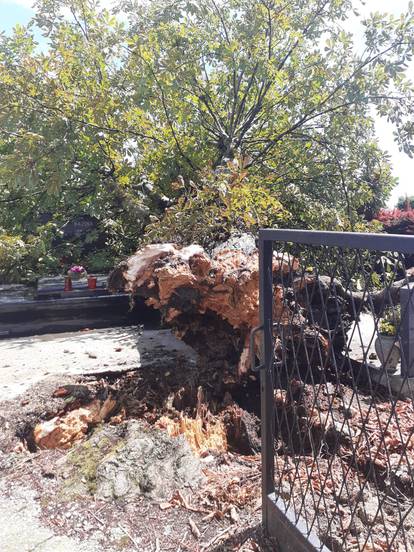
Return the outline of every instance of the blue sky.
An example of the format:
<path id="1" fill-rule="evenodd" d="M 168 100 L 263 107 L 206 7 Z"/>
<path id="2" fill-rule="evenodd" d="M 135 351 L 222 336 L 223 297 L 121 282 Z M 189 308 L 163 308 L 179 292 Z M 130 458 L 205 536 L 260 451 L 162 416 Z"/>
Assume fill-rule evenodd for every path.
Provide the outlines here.
<path id="1" fill-rule="evenodd" d="M 377 131 L 381 146 L 391 154 L 392 162 L 395 176 L 399 177 L 399 185 L 394 191 L 390 200 L 390 205 L 394 205 L 399 196 L 407 194 L 414 194 L 414 160 L 399 151 L 397 146 L 394 141 L 392 131 L 392 126 L 382 119 L 376 119 Z M 0 31 L 4 31 L 9 32 L 16 23 L 25 24 L 29 21 L 33 13 L 31 7 L 34 0 L 0 0 Z M 373 11 L 379 11 L 390 12 L 398 15 L 407 9 L 409 0 L 365 0 L 365 4 L 363 7 L 359 0 L 355 0 L 355 4 L 363 15 L 366 15 Z M 354 33 L 356 42 L 358 42 L 358 30 L 353 24 L 351 29 Z M 414 81 L 414 65 L 409 72 Z M 110 4 L 111 0 L 104 0 L 101 4 Z M 111 1 L 115 4 L 116 0 Z"/>
<path id="2" fill-rule="evenodd" d="M 12 29 L 16 23 L 25 24 L 29 21 L 33 13 L 29 6 L 31 5 L 31 2 L 15 2 L 0 0 L 0 31 L 4 31 L 8 32 L 12 30 Z"/>

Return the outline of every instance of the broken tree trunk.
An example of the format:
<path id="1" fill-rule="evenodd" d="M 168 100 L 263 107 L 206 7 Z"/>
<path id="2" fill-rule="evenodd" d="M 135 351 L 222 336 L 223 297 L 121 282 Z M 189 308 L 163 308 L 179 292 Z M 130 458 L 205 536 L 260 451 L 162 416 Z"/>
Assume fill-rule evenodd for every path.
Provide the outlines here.
<path id="1" fill-rule="evenodd" d="M 135 296 L 145 297 L 146 303 L 162 313 L 163 322 L 173 328 L 176 335 L 196 350 L 209 368 L 228 369 L 239 378 L 249 369 L 249 336 L 252 328 L 259 324 L 259 264 L 258 253 L 253 236 L 244 235 L 239 238 L 233 238 L 218 247 L 210 254 L 198 245 L 182 247 L 172 244 L 159 244 L 149 245 L 139 250 L 112 272 L 109 282 L 110 289 L 126 291 Z M 348 329 L 363 310 L 374 308 L 378 316 L 389 302 L 398 302 L 399 290 L 414 274 L 408 271 L 405 279 L 395 283 L 388 288 L 368 293 L 346 290 L 340 281 L 330 276 L 316 276 L 302 270 L 297 259 L 286 253 L 273 252 L 274 291 L 273 296 L 273 317 L 283 328 L 287 351 L 295 349 L 293 357 L 307 368 L 310 361 L 317 370 L 324 370 L 328 354 L 340 353 L 346 345 Z M 276 341 L 276 356 L 280 356 L 278 335 Z M 328 353 L 330 339 L 334 350 Z"/>
<path id="2" fill-rule="evenodd" d="M 249 369 L 249 337 L 251 329 L 259 324 L 259 272 L 258 251 L 252 236 L 243 236 L 239 239 L 233 239 L 219 247 L 210 255 L 201 247 L 196 245 L 180 248 L 173 244 L 161 244 L 149 245 L 139 250 L 110 274 L 109 289 L 126 291 L 136 296 L 144 296 L 147 304 L 161 311 L 164 322 L 173 328 L 177 336 L 197 350 L 203 360 L 214 366 L 225 366 L 236 369 L 238 377 Z M 299 267 L 298 261 L 287 254 L 279 255 L 275 253 L 273 260 L 274 274 L 295 272 Z M 275 292 L 274 301 L 274 318 L 280 318 L 284 308 L 281 294 Z"/>

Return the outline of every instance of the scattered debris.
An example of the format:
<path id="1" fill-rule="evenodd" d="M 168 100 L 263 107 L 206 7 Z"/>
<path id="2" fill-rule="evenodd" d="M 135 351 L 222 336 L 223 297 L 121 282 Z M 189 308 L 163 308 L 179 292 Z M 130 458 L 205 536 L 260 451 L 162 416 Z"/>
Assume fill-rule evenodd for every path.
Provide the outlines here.
<path id="1" fill-rule="evenodd" d="M 161 417 L 156 424 L 156 427 L 165 429 L 170 436 L 175 437 L 183 435 L 188 442 L 194 452 L 199 455 L 211 449 L 220 452 L 227 451 L 227 440 L 225 427 L 221 420 L 217 420 L 210 423 L 204 421 L 200 418 L 190 418 L 182 415 L 177 419 L 173 420 L 166 416 Z"/>
<path id="2" fill-rule="evenodd" d="M 145 352 L 143 360 L 145 367 L 121 372 L 110 370 L 96 375 L 51 377 L 30 389 L 21 397 L 0 404 L 0 469 L 10 491 L 13 484 L 36 489 L 44 523 L 57 531 L 86 543 L 93 534 L 101 551 L 126 550 L 163 550 L 169 546 L 181 552 L 200 549 L 229 524 L 233 526 L 232 535 L 250 528 L 251 542 L 263 542 L 257 528 L 261 517 L 256 507 L 260 491 L 260 463 L 257 456 L 247 457 L 237 452 L 243 445 L 241 417 L 256 419 L 255 414 L 248 411 L 250 402 L 258 406 L 258 382 L 249 378 L 241 383 L 233 378 L 224 379 L 218 368 L 214 372 L 182 354 L 179 346 L 174 354 L 166 354 L 165 349 L 155 346 L 153 350 Z M 253 550 L 242 538 L 233 548 L 241 552 Z M 243 494 L 234 481 L 237 477 L 250 491 Z M 188 513 L 201 535 L 196 536 L 189 526 Z M 238 506 L 232 506 L 236 495 Z"/>

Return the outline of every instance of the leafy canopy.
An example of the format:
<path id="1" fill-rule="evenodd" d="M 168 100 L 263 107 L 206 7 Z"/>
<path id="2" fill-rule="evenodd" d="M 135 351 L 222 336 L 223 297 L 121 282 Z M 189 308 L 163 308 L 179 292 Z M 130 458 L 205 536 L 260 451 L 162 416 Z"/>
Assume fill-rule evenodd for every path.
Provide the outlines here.
<path id="1" fill-rule="evenodd" d="M 125 0 L 110 12 L 94 0 L 37 0 L 35 19 L 25 28 L 17 26 L 13 35 L 0 38 L 0 207 L 2 232 L 25 239 L 41 232 L 43 214 L 48 213 L 57 233 L 63 224 L 81 212 L 98 219 L 110 259 L 127 253 L 146 231 L 147 239 L 173 239 L 206 242 L 236 227 L 254 229 L 261 225 L 284 225 L 315 228 L 360 228 L 364 218 L 370 219 L 383 204 L 395 182 L 387 155 L 378 147 L 372 115 L 377 113 L 394 123 L 396 142 L 409 155 L 413 155 L 413 88 L 405 73 L 414 51 L 414 16 L 411 2 L 407 14 L 397 18 L 376 13 L 364 22 L 366 47 L 361 55 L 354 52 L 351 34 L 344 31 L 345 20 L 353 13 L 352 0 L 155 0 L 145 3 Z M 48 47 L 39 48 L 34 37 L 36 27 L 44 35 Z M 63 252 L 82 255 L 82 248 L 59 244 Z"/>

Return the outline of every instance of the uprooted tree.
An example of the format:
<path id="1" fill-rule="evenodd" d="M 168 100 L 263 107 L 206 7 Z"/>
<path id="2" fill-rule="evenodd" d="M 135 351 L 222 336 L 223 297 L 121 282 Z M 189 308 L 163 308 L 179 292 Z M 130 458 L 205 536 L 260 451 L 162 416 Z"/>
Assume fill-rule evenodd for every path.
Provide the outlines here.
<path id="1" fill-rule="evenodd" d="M 223 373 L 227 371 L 240 379 L 250 368 L 249 336 L 253 328 L 259 325 L 259 260 L 254 238 L 249 235 L 241 235 L 219 245 L 209 253 L 198 245 L 183 247 L 172 244 L 154 244 L 143 247 L 116 268 L 110 276 L 109 285 L 112 290 L 120 290 L 145 298 L 148 305 L 161 311 L 164 323 L 172 327 L 176 335 L 198 351 L 202 360 L 213 370 L 218 367 Z M 399 303 L 400 288 L 414 279 L 414 269 L 402 270 L 401 280 L 394 280 L 380 289 L 371 288 L 369 293 L 355 290 L 333 275 L 326 276 L 308 272 L 296 257 L 286 252 L 281 253 L 273 252 L 273 316 L 281 332 L 283 326 L 290 327 L 285 339 L 294 341 L 298 363 L 306 366 L 312 358 L 316 372 L 326 368 L 328 355 L 340 355 L 346 345 L 348 329 L 364 310 L 370 310 L 373 315 L 380 316 L 387 305 Z M 330 340 L 335 350 L 328 351 Z"/>
<path id="2" fill-rule="evenodd" d="M 243 240 L 235 240 L 233 246 L 225 244 L 217 249 L 211 256 L 200 246 L 178 247 L 172 244 L 158 244 L 146 246 L 115 270 L 110 276 L 109 285 L 112 289 L 124 289 L 132 294 L 145 297 L 147 304 L 161 310 L 165 322 L 173 327 L 178 336 L 199 351 L 207 362 L 222 366 L 223 361 L 228 367 L 238 366 L 239 373 L 245 372 L 248 364 L 248 342 L 250 330 L 259 323 L 258 308 L 259 281 L 258 262 L 258 253 L 252 238 L 246 239 L 243 247 Z M 288 263 L 281 258 L 275 261 L 275 270 L 284 267 L 289 270 Z M 236 249 L 237 244 L 243 248 Z"/>

